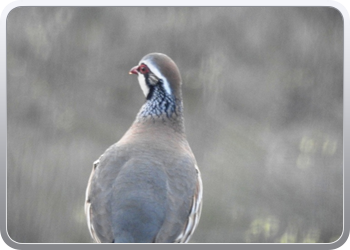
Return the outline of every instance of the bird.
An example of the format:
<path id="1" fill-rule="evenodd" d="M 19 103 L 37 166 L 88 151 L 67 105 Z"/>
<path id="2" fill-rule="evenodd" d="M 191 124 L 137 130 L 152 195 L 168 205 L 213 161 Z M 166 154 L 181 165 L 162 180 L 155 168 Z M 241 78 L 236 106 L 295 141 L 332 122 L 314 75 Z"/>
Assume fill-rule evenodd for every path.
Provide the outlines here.
<path id="1" fill-rule="evenodd" d="M 182 94 L 182 79 L 178 67 L 170 57 L 161 53 L 151 53 L 144 56 L 136 67 L 130 69 L 129 74 L 136 75 L 140 86 L 145 97 L 145 101 L 132 124 L 119 141 L 111 146 L 94 162 L 86 190 L 85 205 L 85 212 L 88 226 L 92 239 L 98 243 L 188 243 L 198 224 L 202 212 L 203 186 L 200 171 L 185 134 Z"/>

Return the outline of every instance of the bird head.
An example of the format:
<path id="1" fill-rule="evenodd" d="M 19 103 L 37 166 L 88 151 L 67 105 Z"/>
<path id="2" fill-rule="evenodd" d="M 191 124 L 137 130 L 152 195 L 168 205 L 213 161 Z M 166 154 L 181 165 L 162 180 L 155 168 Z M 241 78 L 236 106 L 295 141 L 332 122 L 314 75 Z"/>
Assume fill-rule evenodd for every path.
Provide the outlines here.
<path id="1" fill-rule="evenodd" d="M 177 66 L 171 58 L 164 54 L 160 53 L 152 53 L 143 57 L 140 61 L 138 65 L 132 68 L 129 72 L 129 74 L 134 74 L 138 76 L 138 80 L 141 88 L 147 100 L 150 98 L 150 94 L 154 88 L 158 88 L 158 90 L 163 91 L 165 95 L 170 96 L 177 98 L 181 97 L 181 78 L 179 70 Z"/>

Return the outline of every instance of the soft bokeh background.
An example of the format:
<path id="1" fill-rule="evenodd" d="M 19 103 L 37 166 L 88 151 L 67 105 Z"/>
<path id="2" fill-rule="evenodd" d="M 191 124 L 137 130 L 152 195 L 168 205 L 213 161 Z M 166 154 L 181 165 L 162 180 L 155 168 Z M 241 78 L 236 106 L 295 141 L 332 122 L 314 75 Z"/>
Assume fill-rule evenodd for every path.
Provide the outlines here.
<path id="1" fill-rule="evenodd" d="M 11 11 L 7 19 L 8 189 L 8 233 L 16 242 L 92 242 L 87 228 L 83 207 L 86 186 L 93 162 L 129 128 L 144 100 L 135 76 L 129 76 L 127 71 L 149 52 L 162 52 L 169 55 L 178 65 L 182 74 L 187 136 L 201 169 L 204 186 L 204 203 L 201 221 L 191 242 L 332 242 L 340 237 L 343 225 L 342 180 L 343 78 L 343 20 L 337 9 L 316 7 L 243 7 L 239 8 L 187 7 L 176 8 L 172 7 L 20 7 Z"/>

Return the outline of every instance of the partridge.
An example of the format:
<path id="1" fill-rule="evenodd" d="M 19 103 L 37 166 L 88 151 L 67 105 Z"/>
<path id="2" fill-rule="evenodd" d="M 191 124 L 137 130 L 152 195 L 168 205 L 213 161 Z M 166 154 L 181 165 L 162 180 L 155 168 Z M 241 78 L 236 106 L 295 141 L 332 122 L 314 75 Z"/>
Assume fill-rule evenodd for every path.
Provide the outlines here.
<path id="1" fill-rule="evenodd" d="M 159 53 L 152 53 L 143 57 L 137 66 L 133 67 L 129 73 L 137 75 L 139 83 L 146 99 L 135 120 L 129 129 L 120 140 L 105 151 L 93 165 L 86 192 L 85 212 L 90 233 L 95 242 L 106 243 L 184 243 L 188 242 L 198 224 L 202 207 L 202 182 L 200 173 L 194 156 L 185 135 L 181 86 L 182 82 L 179 70 L 173 60 L 166 55 Z"/>

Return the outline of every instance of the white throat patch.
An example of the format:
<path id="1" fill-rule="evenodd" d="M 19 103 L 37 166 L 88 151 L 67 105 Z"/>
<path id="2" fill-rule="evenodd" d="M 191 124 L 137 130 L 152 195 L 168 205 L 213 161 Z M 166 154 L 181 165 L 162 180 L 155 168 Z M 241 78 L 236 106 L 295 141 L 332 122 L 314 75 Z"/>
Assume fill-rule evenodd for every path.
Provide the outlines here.
<path id="1" fill-rule="evenodd" d="M 144 97 L 147 97 L 149 93 L 150 90 L 146 83 L 145 76 L 142 74 L 138 74 L 138 79 L 139 83 L 144 95 L 146 96 Z"/>

